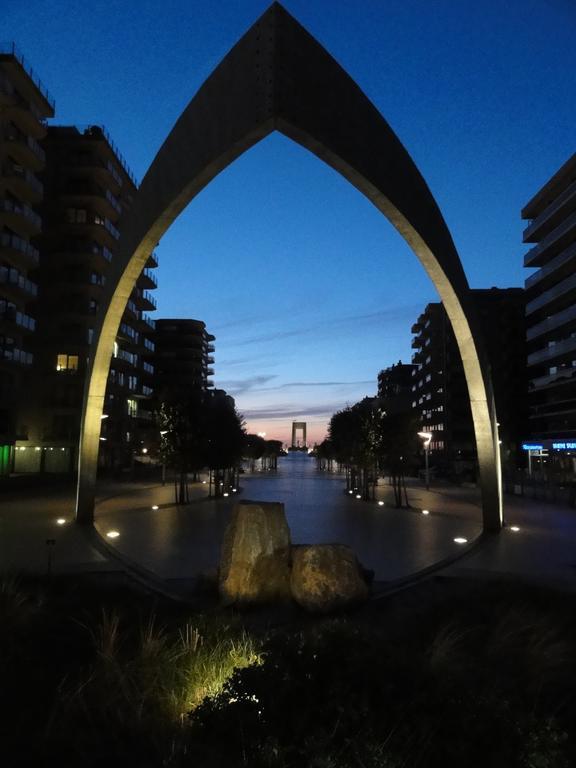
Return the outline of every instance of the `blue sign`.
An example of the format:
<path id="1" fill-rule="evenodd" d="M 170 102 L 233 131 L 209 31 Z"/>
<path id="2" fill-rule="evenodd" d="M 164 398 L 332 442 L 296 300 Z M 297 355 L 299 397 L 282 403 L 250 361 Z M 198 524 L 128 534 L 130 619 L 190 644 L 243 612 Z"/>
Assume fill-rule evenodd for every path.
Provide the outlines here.
<path id="1" fill-rule="evenodd" d="M 555 450 L 576 450 L 576 442 L 553 442 L 551 447 Z"/>
<path id="2" fill-rule="evenodd" d="M 542 450 L 543 448 L 543 444 L 529 443 L 523 443 L 522 445 L 522 449 L 526 451 L 537 450 Z"/>

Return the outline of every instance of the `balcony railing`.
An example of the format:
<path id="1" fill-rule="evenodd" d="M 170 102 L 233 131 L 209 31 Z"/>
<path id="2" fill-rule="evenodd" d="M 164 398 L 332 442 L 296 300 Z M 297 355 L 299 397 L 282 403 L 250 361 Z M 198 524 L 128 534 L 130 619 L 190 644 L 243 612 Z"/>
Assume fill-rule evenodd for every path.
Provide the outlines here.
<path id="1" fill-rule="evenodd" d="M 24 180 L 28 186 L 30 186 L 39 196 L 43 195 L 44 188 L 43 185 L 32 172 L 25 168 L 14 163 L 7 163 L 4 169 L 4 174 L 8 177 L 16 178 Z"/>
<path id="2" fill-rule="evenodd" d="M 576 179 L 568 187 L 545 208 L 540 215 L 533 219 L 523 232 L 523 242 L 529 242 L 531 238 L 546 221 L 561 209 L 563 205 L 576 197 Z"/>
<path id="3" fill-rule="evenodd" d="M 0 347 L 0 359 L 8 360 L 25 365 L 33 365 L 33 354 L 15 347 L 2 346 L 4 347 Z"/>
<path id="4" fill-rule="evenodd" d="M 36 322 L 35 319 L 24 313 L 18 310 L 9 308 L 0 313 L 0 321 L 6 321 L 11 322 L 24 329 L 34 331 L 36 326 Z"/>
<path id="5" fill-rule="evenodd" d="M 15 57 L 48 103 L 54 112 L 55 106 L 55 101 L 36 73 L 13 42 L 0 42 L 0 54 L 8 54 Z"/>
<path id="6" fill-rule="evenodd" d="M 531 314 L 576 288 L 576 274 L 573 274 L 561 281 L 551 288 L 545 291 L 539 296 L 526 304 L 526 316 Z"/>
<path id="7" fill-rule="evenodd" d="M 2 266 L 0 266 L 0 284 L 11 285 L 18 287 L 22 292 L 32 296 L 37 296 L 38 288 L 36 284 L 29 280 L 15 269 Z"/>
<path id="8" fill-rule="evenodd" d="M 524 262 L 524 266 L 529 267 L 536 264 L 539 257 L 549 248 L 576 226 L 576 212 L 574 212 L 540 241 L 541 242 L 525 254 Z"/>
<path id="9" fill-rule="evenodd" d="M 552 345 L 536 351 L 528 355 L 527 362 L 529 366 L 551 361 L 556 359 L 566 354 L 576 351 L 576 338 L 567 338 Z"/>
<path id="10" fill-rule="evenodd" d="M 576 254 L 576 243 L 574 243 L 555 257 L 549 262 L 535 273 L 527 278 L 525 282 L 525 288 L 528 289 L 537 284 L 570 261 Z"/>
<path id="11" fill-rule="evenodd" d="M 5 140 L 10 143 L 17 143 L 31 150 L 37 157 L 44 166 L 45 162 L 45 152 L 34 138 L 23 133 L 13 126 L 9 126 L 5 133 Z"/>
<path id="12" fill-rule="evenodd" d="M 573 305 L 564 310 L 555 314 L 541 322 L 536 324 L 528 329 L 526 335 L 527 340 L 530 341 L 538 337 L 556 329 L 572 321 L 576 320 L 576 306 Z"/>
<path id="13" fill-rule="evenodd" d="M 142 312 L 141 318 L 140 318 L 142 322 L 152 330 L 155 330 L 155 321 L 146 314 Z"/>
<path id="14" fill-rule="evenodd" d="M 29 242 L 18 236 L 7 233 L 2 233 L 0 237 L 0 246 L 6 248 L 10 248 L 18 251 L 22 253 L 35 265 L 39 262 L 39 251 L 30 244 Z"/>
<path id="15" fill-rule="evenodd" d="M 37 229 L 41 229 L 42 220 L 40 216 L 29 206 L 23 203 L 17 202 L 6 199 L 1 201 L 0 202 L 0 209 L 10 213 L 14 213 L 25 217 L 30 220 Z"/>

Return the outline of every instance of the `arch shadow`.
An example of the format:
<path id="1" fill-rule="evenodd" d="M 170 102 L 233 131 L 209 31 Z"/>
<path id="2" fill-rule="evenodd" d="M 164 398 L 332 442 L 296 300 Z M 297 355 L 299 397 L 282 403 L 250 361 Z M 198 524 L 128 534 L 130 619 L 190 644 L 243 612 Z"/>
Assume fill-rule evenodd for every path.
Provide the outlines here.
<path id="1" fill-rule="evenodd" d="M 490 374 L 479 325 L 465 273 L 443 216 L 417 167 L 383 117 L 346 72 L 312 36 L 280 5 L 275 2 L 238 42 L 200 88 L 181 115 L 147 171 L 122 228 L 117 257 L 110 274 L 95 337 L 94 354 L 89 363 L 84 400 L 80 441 L 76 522 L 92 524 L 94 517 L 95 486 L 102 412 L 113 345 L 129 296 L 155 245 L 187 204 L 220 172 L 275 129 L 300 144 L 337 171 L 368 198 L 403 236 L 426 270 L 441 297 L 456 337 L 466 376 L 475 430 L 481 484 L 484 531 L 498 532 L 503 522 L 498 434 Z"/>

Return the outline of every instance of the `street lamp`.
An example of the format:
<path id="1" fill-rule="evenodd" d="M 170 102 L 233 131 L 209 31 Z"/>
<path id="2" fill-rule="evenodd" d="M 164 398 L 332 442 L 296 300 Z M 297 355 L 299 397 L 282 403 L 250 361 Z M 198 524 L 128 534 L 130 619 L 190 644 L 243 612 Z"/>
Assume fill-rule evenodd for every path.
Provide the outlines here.
<path id="1" fill-rule="evenodd" d="M 425 470 L 426 486 L 426 490 L 429 490 L 429 448 L 431 440 L 433 436 L 432 433 L 426 432 L 418 432 L 418 436 L 422 438 L 424 442 L 425 460 Z"/>

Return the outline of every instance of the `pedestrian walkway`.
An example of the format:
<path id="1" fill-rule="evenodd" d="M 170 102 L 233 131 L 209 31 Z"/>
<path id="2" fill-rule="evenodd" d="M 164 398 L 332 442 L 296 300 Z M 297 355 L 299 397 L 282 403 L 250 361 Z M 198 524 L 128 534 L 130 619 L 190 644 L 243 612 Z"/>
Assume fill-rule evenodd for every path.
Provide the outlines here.
<path id="1" fill-rule="evenodd" d="M 193 583 L 200 574 L 214 577 L 219 559 L 221 541 L 235 497 L 217 500 L 207 498 L 207 486 L 201 482 L 191 486 L 191 503 L 184 507 L 174 506 L 174 487 L 137 483 L 107 484 L 100 486 L 96 510 L 96 528 L 110 549 L 94 547 L 85 530 L 73 524 L 74 488 L 27 492 L 0 499 L 0 557 L 3 569 L 24 569 L 44 573 L 50 568 L 55 572 L 117 572 L 131 562 L 173 585 Z M 407 487 L 411 509 L 395 509 L 390 486 L 380 480 L 375 500 L 366 502 L 344 492 L 343 477 L 329 473 L 317 473 L 313 460 L 302 457 L 304 464 L 244 477 L 241 499 L 284 501 L 294 543 L 340 542 L 351 546 L 365 566 L 374 570 L 377 582 L 390 584 L 463 551 L 467 544 L 458 544 L 455 539 L 475 540 L 481 532 L 481 508 L 477 490 L 435 485 L 427 492 L 416 479 Z M 576 510 L 517 497 L 505 497 L 506 527 L 499 536 L 486 536 L 475 550 L 443 571 L 443 575 L 456 578 L 514 578 L 576 589 Z"/>

